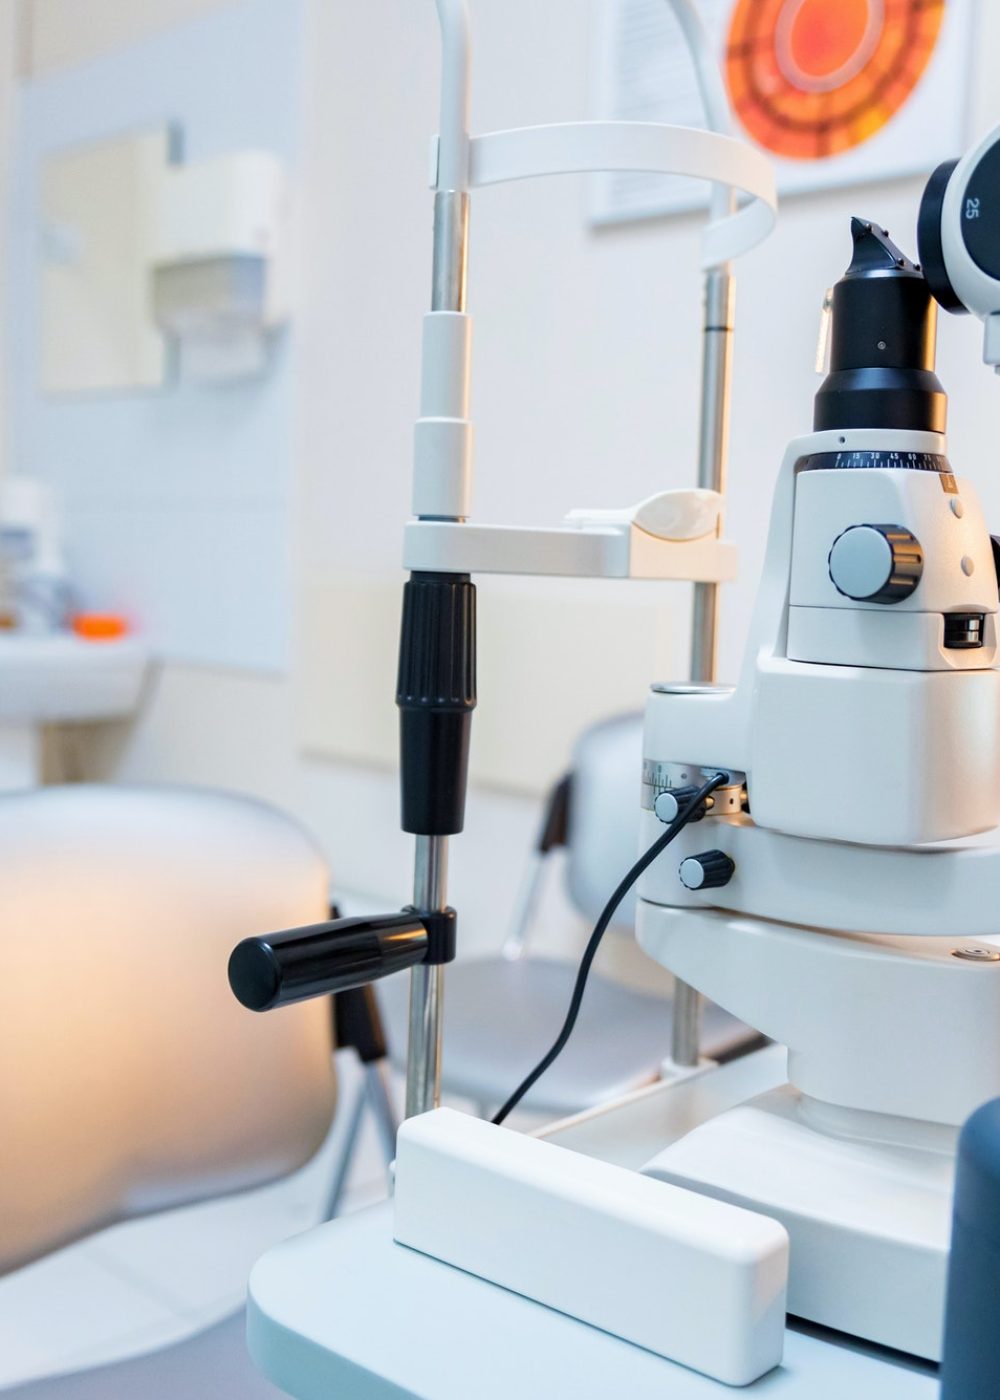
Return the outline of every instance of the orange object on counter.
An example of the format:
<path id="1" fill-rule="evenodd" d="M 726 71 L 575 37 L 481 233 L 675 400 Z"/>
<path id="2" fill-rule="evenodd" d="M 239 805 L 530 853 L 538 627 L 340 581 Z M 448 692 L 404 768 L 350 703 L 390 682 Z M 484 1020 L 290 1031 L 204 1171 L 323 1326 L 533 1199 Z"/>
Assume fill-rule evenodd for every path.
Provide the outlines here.
<path id="1" fill-rule="evenodd" d="M 128 621 L 122 615 L 91 613 L 80 613 L 75 615 L 72 621 L 72 628 L 75 634 L 85 640 L 92 641 L 102 641 L 119 639 L 128 633 Z"/>

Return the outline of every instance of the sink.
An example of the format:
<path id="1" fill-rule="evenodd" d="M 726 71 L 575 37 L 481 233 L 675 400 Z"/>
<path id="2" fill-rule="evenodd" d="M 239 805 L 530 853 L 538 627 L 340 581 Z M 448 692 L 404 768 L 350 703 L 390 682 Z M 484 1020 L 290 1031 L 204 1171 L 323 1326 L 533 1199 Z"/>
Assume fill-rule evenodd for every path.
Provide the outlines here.
<path id="1" fill-rule="evenodd" d="M 40 635 L 0 633 L 0 724 L 68 722 L 117 718 L 131 713 L 137 705 L 148 658 L 146 651 L 136 640 L 85 641 L 72 634 Z"/>
<path id="2" fill-rule="evenodd" d="M 149 655 L 140 642 L 131 638 L 89 642 L 72 634 L 36 635 L 0 631 L 0 791 L 35 786 L 40 780 L 40 727 L 45 724 L 107 720 L 127 716 L 137 708 Z"/>

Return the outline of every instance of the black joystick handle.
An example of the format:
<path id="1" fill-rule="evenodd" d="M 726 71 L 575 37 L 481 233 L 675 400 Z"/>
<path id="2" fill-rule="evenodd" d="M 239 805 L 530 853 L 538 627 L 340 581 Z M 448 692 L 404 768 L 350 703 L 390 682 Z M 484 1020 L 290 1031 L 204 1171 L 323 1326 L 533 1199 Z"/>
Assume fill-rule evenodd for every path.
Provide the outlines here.
<path id="1" fill-rule="evenodd" d="M 246 939 L 239 943 L 231 954 L 228 967 L 229 984 L 235 996 L 249 1010 L 264 1011 L 323 995 L 349 990 L 423 962 L 434 963 L 449 962 L 455 955 L 455 915 L 452 909 L 424 916 L 411 909 L 394 914 L 362 918 L 344 918 Z"/>

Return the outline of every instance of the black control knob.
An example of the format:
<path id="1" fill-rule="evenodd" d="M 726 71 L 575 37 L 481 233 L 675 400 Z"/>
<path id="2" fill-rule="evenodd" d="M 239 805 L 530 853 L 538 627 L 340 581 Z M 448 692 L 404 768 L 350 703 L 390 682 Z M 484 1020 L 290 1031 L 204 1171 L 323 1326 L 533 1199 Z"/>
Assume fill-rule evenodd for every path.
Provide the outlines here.
<path id="1" fill-rule="evenodd" d="M 968 310 L 962 303 L 951 282 L 944 255 L 942 233 L 944 203 L 950 179 L 959 162 L 952 159 L 938 166 L 928 181 L 920 205 L 918 220 L 918 251 L 924 276 L 937 302 L 949 312 L 964 313 Z"/>
<path id="2" fill-rule="evenodd" d="M 923 552 L 917 539 L 902 526 L 886 524 L 858 524 L 843 531 L 834 542 L 828 558 L 829 576 L 839 593 L 854 600 L 882 604 L 898 603 L 914 591 L 920 580 L 923 568 Z"/>
<path id="3" fill-rule="evenodd" d="M 729 883 L 735 871 L 735 864 L 731 858 L 720 850 L 711 850 L 687 858 L 681 862 L 679 869 L 680 880 L 686 888 L 693 891 L 721 887 Z"/>

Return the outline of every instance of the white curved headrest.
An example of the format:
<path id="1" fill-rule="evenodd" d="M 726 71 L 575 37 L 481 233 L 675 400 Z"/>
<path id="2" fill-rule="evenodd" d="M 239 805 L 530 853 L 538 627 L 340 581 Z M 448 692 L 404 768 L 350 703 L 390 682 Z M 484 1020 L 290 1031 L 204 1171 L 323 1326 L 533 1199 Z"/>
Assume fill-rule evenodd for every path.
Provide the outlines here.
<path id="1" fill-rule="evenodd" d="M 231 996 L 226 973 L 229 952 L 241 937 L 326 918 L 327 870 L 314 845 L 296 825 L 273 809 L 244 798 L 189 790 L 79 785 L 0 797 L 0 965 L 3 969 L 3 1012 L 0 1023 L 0 1269 L 114 1219 L 248 1186 L 294 1169 L 311 1155 L 327 1130 L 335 1102 L 329 1004 L 324 1000 L 261 1017 L 247 1011 Z"/>

